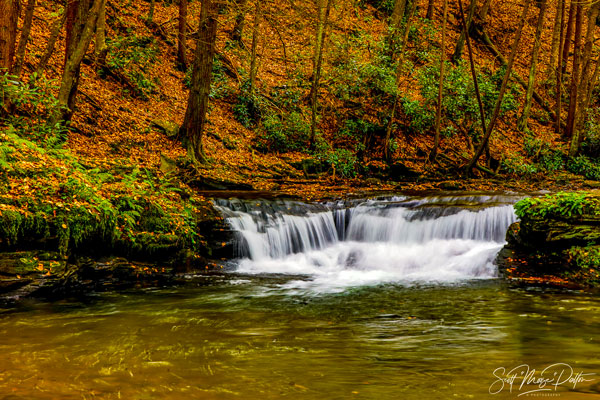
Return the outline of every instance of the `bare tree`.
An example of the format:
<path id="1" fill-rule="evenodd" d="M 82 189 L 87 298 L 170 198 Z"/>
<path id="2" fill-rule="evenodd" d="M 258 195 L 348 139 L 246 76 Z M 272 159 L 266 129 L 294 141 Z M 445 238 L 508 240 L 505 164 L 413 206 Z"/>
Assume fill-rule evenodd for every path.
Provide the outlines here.
<path id="1" fill-rule="evenodd" d="M 316 126 L 318 103 L 318 95 L 323 57 L 323 51 L 329 15 L 333 0 L 317 0 L 317 24 L 314 48 L 312 82 L 310 95 L 311 103 L 311 130 L 309 140 L 310 147 L 313 148 L 315 144 L 316 132 Z"/>
<path id="2" fill-rule="evenodd" d="M 108 52 L 108 48 L 106 42 L 106 2 L 103 2 L 99 14 L 97 22 L 96 30 L 95 53 L 96 61 L 96 65 L 100 67 L 104 66 L 106 63 L 106 57 Z"/>
<path id="3" fill-rule="evenodd" d="M 65 65 L 58 97 L 58 101 L 57 108 L 53 117 L 53 122 L 66 121 L 70 120 L 73 110 L 79 77 L 80 65 L 89 46 L 96 28 L 96 24 L 100 10 L 105 0 L 94 0 L 91 8 L 88 8 L 88 3 L 81 1 L 79 2 L 72 0 L 68 6 L 77 9 L 70 9 L 72 18 L 70 24 L 71 30 L 67 32 L 67 45 Z M 83 26 L 79 29 L 80 22 L 84 22 Z M 81 15 L 85 15 L 85 19 L 81 19 Z"/>
<path id="4" fill-rule="evenodd" d="M 467 174 L 471 171 L 478 161 L 487 145 L 495 124 L 500 113 L 502 102 L 511 73 L 518 47 L 521 37 L 526 18 L 530 5 L 531 0 L 525 0 L 524 6 L 520 18 L 518 27 L 504 75 L 503 79 L 493 113 L 485 134 L 477 149 L 476 153 L 470 161 L 467 167 Z"/>
<path id="5" fill-rule="evenodd" d="M 51 33 L 44 52 L 37 66 L 35 71 L 37 75 L 41 74 L 44 70 L 54 51 L 54 48 L 62 27 L 65 22 L 66 18 L 66 14 L 63 10 L 58 18 L 54 20 L 51 26 L 50 31 Z"/>
<path id="6" fill-rule="evenodd" d="M 569 105 L 565 132 L 568 137 L 572 137 L 574 131 L 575 119 L 575 115 L 577 111 L 577 98 L 579 93 L 578 88 L 580 77 L 581 53 L 581 40 L 583 21 L 583 4 L 578 3 L 574 6 L 576 10 L 575 20 L 574 47 L 573 63 L 570 86 Z"/>
<path id="7" fill-rule="evenodd" d="M 177 59 L 178 67 L 183 71 L 187 70 L 186 42 L 187 16 L 188 0 L 179 0 L 179 6 L 178 29 L 178 46 Z"/>
<path id="8" fill-rule="evenodd" d="M 234 41 L 241 43 L 243 31 L 245 23 L 245 19 L 247 11 L 247 6 L 248 0 L 240 0 L 233 2 L 237 7 L 237 14 L 231 38 Z M 260 0 L 257 1 L 260 2 Z"/>
<path id="9" fill-rule="evenodd" d="M 202 141 L 207 121 L 208 104 L 212 77 L 212 71 L 216 50 L 216 39 L 219 11 L 221 6 L 218 0 L 204 0 L 201 4 L 201 10 L 199 24 L 199 29 L 192 75 L 192 84 L 189 95 L 187 107 L 183 123 L 180 131 L 187 139 L 188 157 L 194 162 L 206 162 Z"/>
<path id="10" fill-rule="evenodd" d="M 27 43 L 29 40 L 33 17 L 34 12 L 36 4 L 36 0 L 29 0 L 27 4 L 24 19 L 23 25 L 19 42 L 18 47 L 16 52 L 16 56 L 12 72 L 14 76 L 20 77 L 25 56 Z"/>
<path id="11" fill-rule="evenodd" d="M 443 94 L 444 76 L 445 54 L 446 32 L 448 5 L 447 0 L 443 0 L 443 11 L 442 34 L 440 57 L 440 73 L 438 91 L 437 109 L 436 112 L 435 128 L 434 147 L 433 147 L 429 157 L 432 162 L 436 158 L 440 140 L 441 122 L 442 106 Z"/>
<path id="12" fill-rule="evenodd" d="M 17 32 L 17 25 L 20 8 L 20 4 L 19 0 L 0 0 L 0 72 L 12 72 L 13 60 L 15 52 Z"/>
<path id="13" fill-rule="evenodd" d="M 255 16 L 253 24 L 253 29 L 251 51 L 250 79 L 250 91 L 254 92 L 255 88 L 255 84 L 257 73 L 257 47 L 259 35 L 259 31 L 262 15 L 262 2 L 257 0 L 256 5 Z"/>
<path id="14" fill-rule="evenodd" d="M 527 124 L 532 104 L 533 93 L 534 91 L 537 63 L 540 51 L 541 43 L 541 37 L 547 6 L 547 0 L 541 0 L 536 28 L 534 45 L 532 51 L 531 61 L 527 86 L 526 96 L 523 111 L 517 123 L 518 129 L 523 131 L 527 128 Z"/>

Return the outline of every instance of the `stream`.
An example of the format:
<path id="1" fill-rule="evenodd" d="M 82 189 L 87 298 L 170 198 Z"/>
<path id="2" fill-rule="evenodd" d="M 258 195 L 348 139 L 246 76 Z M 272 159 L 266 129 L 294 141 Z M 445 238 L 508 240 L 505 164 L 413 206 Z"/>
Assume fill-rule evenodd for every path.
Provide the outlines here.
<path id="1" fill-rule="evenodd" d="M 28 300 L 0 311 L 0 399 L 391 399 L 513 399 L 519 397 L 559 397 L 563 399 L 592 399 L 600 396 L 600 299 L 597 293 L 511 285 L 501 279 L 493 259 L 504 244 L 505 229 L 516 220 L 512 205 L 520 196 L 485 194 L 397 196 L 313 204 L 281 200 L 215 200 L 215 204 L 236 233 L 238 258 L 228 261 L 222 272 L 193 277 L 181 287 L 94 293 L 82 298 L 48 302 Z"/>

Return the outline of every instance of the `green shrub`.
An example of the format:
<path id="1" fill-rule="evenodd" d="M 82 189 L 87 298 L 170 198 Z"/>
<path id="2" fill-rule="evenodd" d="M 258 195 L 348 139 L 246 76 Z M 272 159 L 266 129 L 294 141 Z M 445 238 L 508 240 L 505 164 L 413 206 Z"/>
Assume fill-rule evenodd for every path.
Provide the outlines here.
<path id="1" fill-rule="evenodd" d="M 576 157 L 570 158 L 567 163 L 567 169 L 571 172 L 577 174 L 582 175 L 589 179 L 596 180 L 600 180 L 600 164 L 584 155 L 581 155 Z"/>
<path id="2" fill-rule="evenodd" d="M 528 156 L 532 158 L 536 163 L 537 170 L 551 172 L 553 171 L 564 170 L 565 166 L 565 155 L 559 150 L 551 148 L 549 143 L 546 142 L 539 138 L 534 137 L 532 134 L 528 134 L 525 139 L 524 144 L 524 148 Z"/>
<path id="3" fill-rule="evenodd" d="M 247 128 L 257 125 L 262 118 L 265 109 L 265 105 L 260 95 L 255 90 L 254 92 L 250 91 L 249 81 L 246 81 L 242 86 L 240 94 L 237 97 L 237 103 L 234 105 L 233 110 L 234 117 L 243 125 Z"/>
<path id="4" fill-rule="evenodd" d="M 157 78 L 147 78 L 148 67 L 157 61 L 158 51 L 158 47 L 156 39 L 149 37 L 133 34 L 125 36 L 119 36 L 107 39 L 107 44 L 108 52 L 106 62 L 108 68 L 117 72 L 125 77 L 133 87 L 134 91 L 133 95 L 145 99 L 147 99 L 150 94 L 154 93 L 159 82 Z"/>
<path id="5" fill-rule="evenodd" d="M 283 152 L 290 151 L 302 151 L 308 149 L 308 141 L 310 133 L 310 125 L 306 122 L 301 114 L 297 112 L 291 112 L 283 115 L 273 114 L 269 115 L 264 119 L 262 128 L 259 132 L 262 142 L 260 148 L 266 151 L 279 151 Z"/>

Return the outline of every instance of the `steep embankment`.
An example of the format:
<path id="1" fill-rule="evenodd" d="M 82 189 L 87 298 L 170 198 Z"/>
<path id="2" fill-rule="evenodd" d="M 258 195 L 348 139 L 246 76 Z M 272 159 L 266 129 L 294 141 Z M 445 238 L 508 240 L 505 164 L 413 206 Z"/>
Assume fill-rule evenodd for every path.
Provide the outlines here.
<path id="1" fill-rule="evenodd" d="M 506 269 L 507 277 L 520 281 L 548 282 L 565 285 L 599 286 L 600 279 L 600 192 L 582 192 L 580 193 L 560 193 L 539 198 L 526 198 L 515 205 L 520 220 L 509 228 L 507 235 L 508 244 L 500 256 L 501 263 Z"/>

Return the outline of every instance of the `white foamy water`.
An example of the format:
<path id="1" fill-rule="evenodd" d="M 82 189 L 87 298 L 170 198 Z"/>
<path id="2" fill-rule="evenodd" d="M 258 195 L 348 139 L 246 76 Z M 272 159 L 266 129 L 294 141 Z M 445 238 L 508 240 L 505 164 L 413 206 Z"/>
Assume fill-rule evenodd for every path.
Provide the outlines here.
<path id="1" fill-rule="evenodd" d="M 464 198 L 445 202 L 439 198 L 423 199 L 391 198 L 386 200 L 368 201 L 358 205 L 345 207 L 339 203 L 316 207 L 299 203 L 273 202 L 232 203 L 222 202 L 218 205 L 232 228 L 239 236 L 240 259 L 237 272 L 252 274 L 279 274 L 302 275 L 308 278 L 289 281 L 286 286 L 292 288 L 305 288 L 320 291 L 337 291 L 352 286 L 374 285 L 384 283 L 451 283 L 474 279 L 488 279 L 497 276 L 497 269 L 493 262 L 497 253 L 504 245 L 504 236 L 510 224 L 516 220 L 512 205 L 504 203 L 487 207 L 480 205 L 473 207 L 473 198 Z"/>

